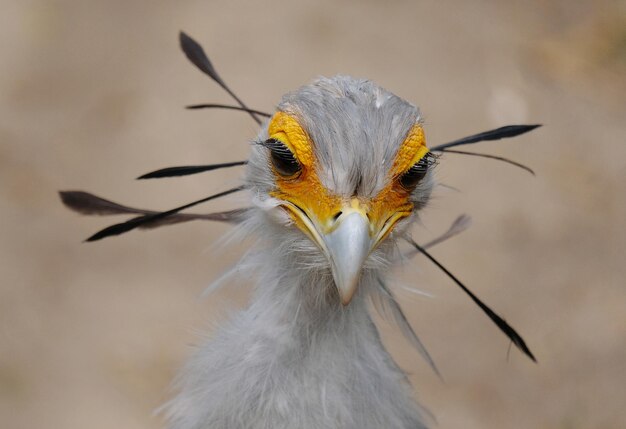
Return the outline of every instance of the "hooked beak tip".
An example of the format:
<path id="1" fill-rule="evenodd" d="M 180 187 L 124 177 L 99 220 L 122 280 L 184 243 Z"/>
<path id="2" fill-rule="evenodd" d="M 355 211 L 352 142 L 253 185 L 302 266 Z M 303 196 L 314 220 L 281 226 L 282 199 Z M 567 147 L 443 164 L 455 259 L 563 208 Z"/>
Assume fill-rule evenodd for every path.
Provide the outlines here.
<path id="1" fill-rule="evenodd" d="M 335 275 L 333 275 L 335 282 L 336 287 L 338 291 L 341 303 L 343 306 L 347 306 L 352 300 L 356 292 L 358 284 L 358 280 L 360 279 L 360 273 L 356 273 L 350 280 L 346 281 L 339 280 L 335 278 Z M 333 270 L 333 274 L 336 272 Z"/>

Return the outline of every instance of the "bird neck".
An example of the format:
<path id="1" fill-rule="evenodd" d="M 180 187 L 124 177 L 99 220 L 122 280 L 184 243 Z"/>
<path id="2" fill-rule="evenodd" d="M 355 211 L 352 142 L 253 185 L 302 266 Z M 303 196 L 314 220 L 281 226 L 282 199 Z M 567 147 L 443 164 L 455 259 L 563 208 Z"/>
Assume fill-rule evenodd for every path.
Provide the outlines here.
<path id="1" fill-rule="evenodd" d="M 329 271 L 307 271 L 287 270 L 277 276 L 275 272 L 260 280 L 252 299 L 249 311 L 264 319 L 268 325 L 281 326 L 281 332 L 294 338 L 299 338 L 304 344 L 313 336 L 318 340 L 327 335 L 331 337 L 346 336 L 346 340 L 355 333 L 377 337 L 377 332 L 371 320 L 367 306 L 367 292 L 370 287 L 371 275 L 363 276 L 356 294 L 350 304 L 346 306 L 342 305 L 331 275 Z"/>
<path id="2" fill-rule="evenodd" d="M 390 429 L 424 428 L 419 410 L 413 401 L 412 392 L 404 374 L 396 365 L 383 346 L 367 309 L 366 290 L 376 278 L 365 274 L 353 301 L 345 308 L 339 301 L 330 273 L 309 271 L 299 272 L 287 269 L 283 272 L 269 271 L 277 264 L 264 264 L 257 274 L 258 284 L 249 306 L 237 314 L 216 332 L 214 338 L 198 351 L 180 381 L 181 393 L 169 406 L 170 420 L 175 428 L 191 428 L 208 427 L 220 429 L 234 427 L 268 429 L 297 427 L 303 429 L 327 427 L 370 429 L 384 427 Z"/>

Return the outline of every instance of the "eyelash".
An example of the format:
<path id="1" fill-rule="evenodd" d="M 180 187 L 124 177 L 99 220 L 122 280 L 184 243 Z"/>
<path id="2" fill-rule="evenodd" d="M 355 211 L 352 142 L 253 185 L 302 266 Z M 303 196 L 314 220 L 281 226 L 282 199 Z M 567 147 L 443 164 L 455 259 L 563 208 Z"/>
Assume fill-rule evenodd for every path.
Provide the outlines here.
<path id="1" fill-rule="evenodd" d="M 302 168 L 295 156 L 287 146 L 282 142 L 276 139 L 270 138 L 261 144 L 270 150 L 270 160 L 274 168 L 281 176 L 291 178 L 300 172 Z M 399 178 L 399 182 L 402 187 L 408 190 L 412 190 L 424 178 L 428 171 L 436 162 L 435 156 L 429 152 L 417 162 Z"/>
<path id="2" fill-rule="evenodd" d="M 401 186 L 407 190 L 412 190 L 425 176 L 430 168 L 435 164 L 436 160 L 434 155 L 429 152 L 417 162 L 399 178 L 399 182 Z"/>
<path id="3" fill-rule="evenodd" d="M 295 156 L 285 144 L 276 139 L 269 139 L 262 144 L 270 150 L 270 160 L 274 168 L 281 176 L 290 178 L 301 172 L 301 166 Z"/>

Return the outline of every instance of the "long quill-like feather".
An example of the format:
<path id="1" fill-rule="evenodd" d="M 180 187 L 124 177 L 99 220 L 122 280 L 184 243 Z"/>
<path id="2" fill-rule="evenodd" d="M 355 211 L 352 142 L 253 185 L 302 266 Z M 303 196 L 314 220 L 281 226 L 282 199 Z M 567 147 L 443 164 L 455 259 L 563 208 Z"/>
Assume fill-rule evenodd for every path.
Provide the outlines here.
<path id="1" fill-rule="evenodd" d="M 411 244 L 425 256 L 459 286 L 474 302 L 498 327 L 513 343 L 517 348 L 525 354 L 536 363 L 536 358 L 530 350 L 521 336 L 509 324 L 486 305 L 455 276 L 426 250 L 410 238 L 406 238 L 409 243 Z"/>
<path id="2" fill-rule="evenodd" d="M 177 177 L 195 174 L 213 170 L 233 167 L 237 166 L 246 165 L 248 161 L 235 161 L 226 163 L 201 165 L 187 166 L 177 166 L 164 168 L 147 173 L 140 176 L 136 179 L 147 179 L 171 177 Z"/>
<path id="3" fill-rule="evenodd" d="M 243 190 L 243 187 L 237 187 L 201 199 L 163 212 L 159 212 L 136 217 L 121 223 L 115 224 L 97 232 L 86 240 L 87 242 L 96 241 L 114 235 L 119 235 L 140 227 L 147 227 L 150 223 L 159 222 L 176 214 L 181 211 L 196 205 L 215 199 Z"/>
<path id="4" fill-rule="evenodd" d="M 180 32 L 179 37 L 181 48 L 189 60 L 199 69 L 214 80 L 219 85 L 244 109 L 246 110 L 257 124 L 261 125 L 262 121 L 226 84 L 217 72 L 200 44 L 183 32 Z"/>
<path id="5" fill-rule="evenodd" d="M 72 210 L 85 215 L 108 215 L 129 214 L 152 215 L 159 213 L 158 211 L 140 209 L 122 205 L 83 191 L 60 191 L 59 194 L 64 205 Z M 195 214 L 179 213 L 166 218 L 139 226 L 142 229 L 147 229 L 196 220 L 203 220 L 218 221 L 232 223 L 237 223 L 241 221 L 244 215 L 249 209 L 244 208 L 220 212 L 201 214 Z"/>
<path id="6" fill-rule="evenodd" d="M 541 126 L 541 124 L 535 124 L 531 125 L 510 125 L 472 135 L 450 142 L 435 146 L 430 151 L 441 151 L 453 147 L 475 143 L 483 141 L 491 141 L 514 137 L 531 131 Z"/>

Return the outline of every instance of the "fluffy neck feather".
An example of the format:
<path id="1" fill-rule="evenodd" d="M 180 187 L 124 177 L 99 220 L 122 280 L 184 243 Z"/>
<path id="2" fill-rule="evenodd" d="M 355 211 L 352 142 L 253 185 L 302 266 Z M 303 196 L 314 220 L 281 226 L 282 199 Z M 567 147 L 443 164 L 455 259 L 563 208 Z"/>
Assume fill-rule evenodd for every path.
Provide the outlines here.
<path id="1" fill-rule="evenodd" d="M 269 268 L 261 269 L 254 274 L 259 276 L 258 286 L 248 308 L 238 313 L 215 333 L 215 337 L 198 350 L 179 380 L 180 393 L 168 406 L 170 425 L 172 429 L 281 428 L 359 428 L 424 428 L 420 413 L 412 398 L 412 389 L 381 343 L 377 330 L 369 315 L 366 300 L 368 290 L 375 287 L 375 274 L 372 269 L 364 274 L 356 296 L 349 306 L 344 307 L 339 303 L 330 273 L 322 270 L 301 270 L 287 268 L 280 272 Z M 281 263 L 267 253 L 262 267 L 279 267 Z"/>

